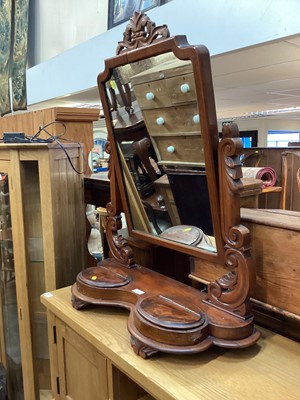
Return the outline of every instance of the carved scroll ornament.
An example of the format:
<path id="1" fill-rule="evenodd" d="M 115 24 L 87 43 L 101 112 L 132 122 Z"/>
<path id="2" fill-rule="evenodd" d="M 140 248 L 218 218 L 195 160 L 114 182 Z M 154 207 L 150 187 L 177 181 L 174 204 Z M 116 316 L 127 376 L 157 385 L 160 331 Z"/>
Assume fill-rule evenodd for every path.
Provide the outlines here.
<path id="1" fill-rule="evenodd" d="M 118 42 L 118 46 L 116 52 L 117 55 L 121 53 L 149 45 L 155 41 L 165 39 L 169 37 L 170 33 L 166 25 L 156 27 L 156 24 L 150 20 L 146 14 L 135 12 L 126 27 L 126 29 L 123 35 L 123 41 Z"/>
<path id="2" fill-rule="evenodd" d="M 108 203 L 106 207 L 107 211 L 106 226 L 105 230 L 108 243 L 110 250 L 110 256 L 111 256 L 129 268 L 135 265 L 132 248 L 128 245 L 126 241 L 118 232 L 122 227 L 121 216 L 121 212 L 120 195 L 119 191 L 114 163 L 110 156 L 108 163 L 108 176 L 111 182 L 110 186 L 111 188 L 111 202 Z M 105 150 L 107 154 L 111 155 L 111 147 L 109 139 L 105 146 Z"/>

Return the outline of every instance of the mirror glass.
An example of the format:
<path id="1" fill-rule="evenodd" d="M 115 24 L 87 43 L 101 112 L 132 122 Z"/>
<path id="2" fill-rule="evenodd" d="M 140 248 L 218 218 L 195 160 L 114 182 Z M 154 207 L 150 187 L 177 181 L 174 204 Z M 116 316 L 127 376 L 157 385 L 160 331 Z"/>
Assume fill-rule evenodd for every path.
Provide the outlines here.
<path id="1" fill-rule="evenodd" d="M 109 103 L 114 136 L 117 147 L 133 229 L 173 241 L 196 247 L 212 252 L 216 252 L 216 248 L 209 196 L 198 105 L 193 71 L 191 62 L 177 59 L 172 52 L 114 68 L 110 79 L 106 84 L 107 96 Z"/>

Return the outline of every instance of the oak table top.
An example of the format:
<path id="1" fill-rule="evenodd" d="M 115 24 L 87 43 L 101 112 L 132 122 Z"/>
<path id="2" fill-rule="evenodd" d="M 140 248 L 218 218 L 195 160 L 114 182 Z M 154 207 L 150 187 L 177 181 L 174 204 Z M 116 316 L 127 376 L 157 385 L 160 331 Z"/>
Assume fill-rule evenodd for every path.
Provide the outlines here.
<path id="1" fill-rule="evenodd" d="M 205 400 L 209 399 L 252 400 L 279 400 L 300 399 L 300 344 L 266 329 L 259 327 L 262 336 L 256 345 L 246 349 L 233 350 L 214 347 L 195 355 L 184 356 L 161 354 L 150 359 L 145 360 L 135 354 L 131 348 L 129 334 L 127 330 L 127 321 L 128 311 L 114 307 L 100 307 L 78 311 L 71 306 L 71 287 L 66 287 L 52 292 L 43 294 L 41 298 L 42 303 L 55 315 L 64 322 L 105 356 L 117 367 L 154 397 L 160 400 Z"/>

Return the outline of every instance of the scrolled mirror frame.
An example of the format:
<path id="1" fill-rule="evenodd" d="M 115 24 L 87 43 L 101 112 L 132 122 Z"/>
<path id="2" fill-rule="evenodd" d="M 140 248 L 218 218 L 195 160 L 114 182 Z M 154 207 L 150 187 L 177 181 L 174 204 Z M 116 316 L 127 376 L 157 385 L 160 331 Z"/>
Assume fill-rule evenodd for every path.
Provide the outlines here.
<path id="1" fill-rule="evenodd" d="M 255 274 L 252 268 L 250 250 L 250 238 L 248 229 L 240 224 L 239 194 L 242 188 L 240 179 L 242 175 L 239 158 L 242 148 L 237 126 L 228 126 L 224 128 L 223 137 L 219 144 L 209 53 L 205 46 L 190 46 L 185 36 L 169 37 L 169 32 L 166 26 L 158 27 L 144 14 L 135 13 L 129 22 L 125 31 L 123 41 L 119 42 L 116 57 L 106 60 L 104 72 L 98 75 L 98 85 L 104 113 L 107 121 L 111 121 L 108 97 L 105 84 L 112 74 L 113 68 L 171 51 L 181 60 L 191 60 L 197 89 L 202 138 L 205 151 L 205 162 L 209 185 L 209 192 L 217 250 L 216 254 L 176 243 L 160 238 L 134 231 L 132 224 L 128 220 L 128 227 L 133 235 L 149 242 L 187 253 L 195 257 L 217 264 L 225 266 L 229 272 L 214 282 L 209 284 L 205 301 L 209 304 L 245 319 L 249 316 L 250 305 L 249 300 L 253 292 L 255 284 Z M 107 149 L 110 155 L 109 172 L 111 183 L 111 201 L 107 206 L 108 215 L 107 219 L 106 232 L 111 255 L 123 265 L 131 269 L 135 264 L 131 249 L 117 231 L 121 228 L 121 215 L 122 211 L 130 215 L 124 188 L 122 173 L 118 160 L 118 153 L 112 123 L 108 123 L 108 144 Z"/>

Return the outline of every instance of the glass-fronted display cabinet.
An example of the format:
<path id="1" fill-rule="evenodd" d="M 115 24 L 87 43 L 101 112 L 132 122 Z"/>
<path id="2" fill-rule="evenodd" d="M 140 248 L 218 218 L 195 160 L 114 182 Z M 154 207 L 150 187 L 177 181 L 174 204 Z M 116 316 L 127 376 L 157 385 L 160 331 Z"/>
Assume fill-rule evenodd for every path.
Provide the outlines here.
<path id="1" fill-rule="evenodd" d="M 40 301 L 41 294 L 73 283 L 77 273 L 85 267 L 85 217 L 83 195 L 83 175 L 75 172 L 80 172 L 82 168 L 82 156 L 79 144 L 72 143 L 64 145 L 64 149 L 54 144 L 0 144 L 0 272 L 1 276 L 0 287 L 0 329 L 1 361 L 6 371 L 7 390 L 9 400 L 39 400 L 48 389 L 51 398 L 51 384 L 46 312 Z"/>
<path id="2" fill-rule="evenodd" d="M 4 389 L 10 399 L 23 400 L 23 388 L 22 371 L 21 354 L 19 334 L 18 313 L 17 299 L 16 294 L 16 280 L 14 262 L 11 216 L 9 193 L 9 179 L 8 174 L 4 172 L 0 172 L 0 275 L 0 294 L 1 332 L 1 341 L 4 345 L 1 353 L 2 363 L 6 370 L 5 379 L 7 388 Z"/>

